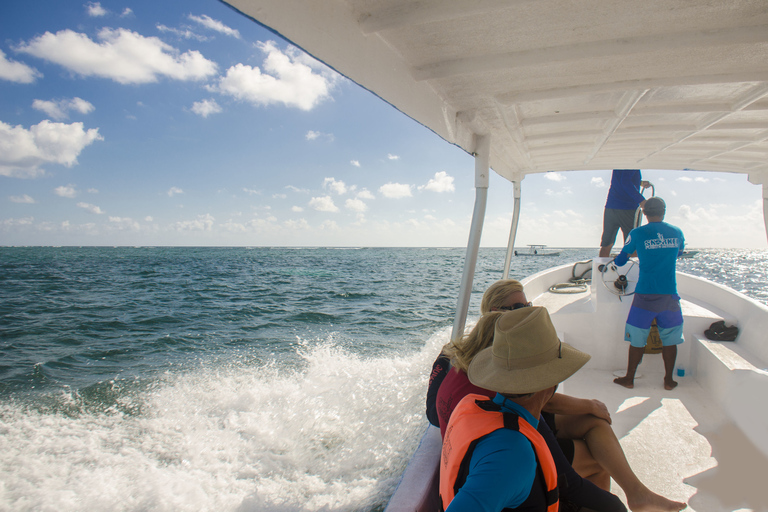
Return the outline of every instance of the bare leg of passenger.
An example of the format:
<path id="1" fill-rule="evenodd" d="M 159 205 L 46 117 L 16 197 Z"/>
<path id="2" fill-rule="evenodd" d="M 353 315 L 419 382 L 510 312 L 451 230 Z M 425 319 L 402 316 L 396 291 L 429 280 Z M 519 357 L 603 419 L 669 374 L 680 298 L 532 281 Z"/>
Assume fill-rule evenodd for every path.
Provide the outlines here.
<path id="1" fill-rule="evenodd" d="M 599 253 L 599 257 L 603 258 L 605 257 L 609 257 L 611 252 L 612 246 L 604 246 L 606 247 L 601 247 Z"/>
<path id="2" fill-rule="evenodd" d="M 577 439 L 583 439 L 590 456 L 584 456 L 584 451 L 579 449 L 579 443 L 575 441 L 575 447 L 573 467 L 580 473 L 576 467 L 585 464 L 590 464 L 590 460 L 596 461 L 616 482 L 625 492 L 629 508 L 634 512 L 669 512 L 682 510 L 686 507 L 685 503 L 670 500 L 653 492 L 644 485 L 634 473 L 630 467 L 622 448 L 611 426 L 604 420 L 591 415 L 556 415 L 555 421 L 558 427 L 558 437 Z M 593 481 L 597 485 L 603 488 L 608 489 Z"/>
<path id="3" fill-rule="evenodd" d="M 635 347 L 630 345 L 628 356 L 628 367 L 626 376 L 614 379 L 614 383 L 616 383 L 630 389 L 634 388 L 634 380 L 637 368 L 642 360 L 644 352 L 644 347 Z"/>
<path id="4" fill-rule="evenodd" d="M 675 344 L 670 346 L 666 346 L 662 348 L 662 356 L 664 363 L 665 369 L 664 386 L 666 390 L 672 390 L 679 384 L 673 380 L 673 375 L 677 353 L 677 347 Z"/>
<path id="5" fill-rule="evenodd" d="M 610 476 L 608 473 L 592 455 L 585 441 L 581 439 L 574 439 L 574 458 L 572 464 L 573 469 L 583 478 L 591 482 L 605 491 L 610 491 Z"/>

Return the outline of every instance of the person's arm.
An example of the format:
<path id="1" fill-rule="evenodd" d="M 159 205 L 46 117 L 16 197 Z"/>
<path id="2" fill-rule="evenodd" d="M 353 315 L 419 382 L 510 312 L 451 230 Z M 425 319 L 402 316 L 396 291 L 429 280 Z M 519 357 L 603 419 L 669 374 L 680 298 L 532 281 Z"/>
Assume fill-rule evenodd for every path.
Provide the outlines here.
<path id="1" fill-rule="evenodd" d="M 626 264 L 629 258 L 629 253 L 625 252 L 625 250 L 626 246 L 624 247 L 616 257 L 614 260 L 615 264 L 620 267 Z"/>
<path id="2" fill-rule="evenodd" d="M 426 415 L 429 422 L 434 426 L 439 427 L 439 418 L 436 405 L 437 395 L 441 384 L 451 366 L 449 358 L 440 353 L 434 363 L 430 375 L 426 400 Z"/>
<path id="3" fill-rule="evenodd" d="M 583 399 L 559 393 L 555 393 L 543 408 L 543 411 L 550 413 L 564 415 L 584 415 L 589 414 L 605 420 L 610 424 L 612 422 L 610 414 L 605 404 L 599 400 L 593 399 Z"/>
<path id="4" fill-rule="evenodd" d="M 622 172 L 624 173 L 620 173 L 620 187 L 627 195 L 629 197 L 633 198 L 636 204 L 640 204 L 640 203 L 645 201 L 645 199 L 639 191 L 638 186 L 634 184 L 631 178 L 631 173 L 627 172 Z"/>

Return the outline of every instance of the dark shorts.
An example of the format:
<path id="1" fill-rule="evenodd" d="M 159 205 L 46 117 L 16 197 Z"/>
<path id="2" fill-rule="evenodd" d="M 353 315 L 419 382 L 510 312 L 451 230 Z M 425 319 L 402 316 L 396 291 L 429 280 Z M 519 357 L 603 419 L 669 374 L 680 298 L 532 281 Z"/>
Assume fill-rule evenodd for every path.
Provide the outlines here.
<path id="1" fill-rule="evenodd" d="M 683 317 L 680 305 L 680 299 L 679 295 L 657 294 L 635 294 L 628 316 L 625 328 L 625 340 L 630 342 L 632 346 L 640 348 L 645 346 L 653 320 L 656 320 L 660 338 L 664 347 L 683 343 Z"/>
<path id="2" fill-rule="evenodd" d="M 603 227 L 603 231 L 600 244 L 601 247 L 613 246 L 619 229 L 621 229 L 625 241 L 630 232 L 634 227 L 636 210 L 629 210 L 609 209 L 605 208 L 604 212 Z"/>
<path id="3" fill-rule="evenodd" d="M 572 439 L 564 439 L 557 436 L 557 430 L 553 413 L 542 412 L 542 417 L 556 437 L 556 439 L 565 457 L 568 461 L 568 463 L 572 465 L 575 453 L 574 443 Z"/>

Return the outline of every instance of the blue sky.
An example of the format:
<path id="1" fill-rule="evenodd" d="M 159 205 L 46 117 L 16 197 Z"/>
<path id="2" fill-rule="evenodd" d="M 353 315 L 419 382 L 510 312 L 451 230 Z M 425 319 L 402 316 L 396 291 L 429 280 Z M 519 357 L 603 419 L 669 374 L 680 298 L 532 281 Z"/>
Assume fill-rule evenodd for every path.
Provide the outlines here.
<path id="1" fill-rule="evenodd" d="M 48 1 L 0 3 L 0 245 L 465 246 L 474 199 L 472 158 L 356 85 L 331 71 L 262 27 L 215 0 L 85 2 Z M 690 247 L 766 247 L 760 187 L 748 183 L 745 175 L 642 170 L 668 204 L 667 221 L 682 227 Z M 543 244 L 558 247 L 597 247 L 610 170 L 528 176 L 523 182 L 523 213 L 516 245 Z M 482 246 L 506 246 L 511 216 L 511 185 L 493 173 Z"/>

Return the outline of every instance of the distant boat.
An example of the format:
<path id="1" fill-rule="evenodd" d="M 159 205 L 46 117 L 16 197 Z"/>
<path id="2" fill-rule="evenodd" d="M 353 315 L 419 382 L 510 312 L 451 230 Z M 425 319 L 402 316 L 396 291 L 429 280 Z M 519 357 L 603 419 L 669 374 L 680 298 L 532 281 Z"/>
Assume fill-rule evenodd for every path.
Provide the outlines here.
<path id="1" fill-rule="evenodd" d="M 515 256 L 557 256 L 561 253 L 558 251 L 551 251 L 545 250 L 546 245 L 537 245 L 529 244 L 528 247 L 529 248 L 527 252 L 524 251 L 520 252 L 516 250 L 514 252 Z"/>
<path id="2" fill-rule="evenodd" d="M 699 251 L 683 251 L 683 253 L 677 258 L 691 258 L 697 254 L 698 254 Z"/>

